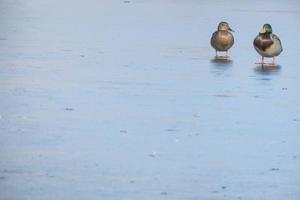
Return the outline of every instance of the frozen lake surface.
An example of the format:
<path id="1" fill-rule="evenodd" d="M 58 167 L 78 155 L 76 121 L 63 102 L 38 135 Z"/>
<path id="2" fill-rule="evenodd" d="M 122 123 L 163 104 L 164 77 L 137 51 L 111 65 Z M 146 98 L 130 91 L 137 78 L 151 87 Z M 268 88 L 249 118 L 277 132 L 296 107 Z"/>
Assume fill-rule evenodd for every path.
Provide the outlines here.
<path id="1" fill-rule="evenodd" d="M 237 1 L 157 0 L 104 1 L 38 0 L 1 0 L 0 9 L 0 200 L 56 200 L 60 199 L 145 200 L 169 199 L 174 200 L 300 200 L 300 43 L 300 0 Z M 262 69 L 254 64 L 260 59 L 251 43 L 264 23 L 270 23 L 283 44 L 283 52 L 277 59 L 279 67 Z M 223 20 L 227 21 L 235 31 L 235 44 L 229 52 L 232 62 L 225 63 L 212 61 L 215 51 L 210 47 L 210 38 L 218 23 Z"/>

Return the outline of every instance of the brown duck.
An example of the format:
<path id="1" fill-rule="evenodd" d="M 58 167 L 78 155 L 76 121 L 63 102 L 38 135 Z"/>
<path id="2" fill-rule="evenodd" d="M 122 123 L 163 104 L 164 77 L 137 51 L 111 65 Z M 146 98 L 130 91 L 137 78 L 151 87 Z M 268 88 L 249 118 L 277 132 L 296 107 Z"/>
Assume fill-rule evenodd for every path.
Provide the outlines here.
<path id="1" fill-rule="evenodd" d="M 226 57 L 228 57 L 228 50 L 233 46 L 234 42 L 234 38 L 232 34 L 228 31 L 234 32 L 230 27 L 228 23 L 226 22 L 220 22 L 218 26 L 218 30 L 212 34 L 211 41 L 211 45 L 216 51 L 216 57 L 218 57 L 218 51 L 225 51 L 226 53 Z"/>

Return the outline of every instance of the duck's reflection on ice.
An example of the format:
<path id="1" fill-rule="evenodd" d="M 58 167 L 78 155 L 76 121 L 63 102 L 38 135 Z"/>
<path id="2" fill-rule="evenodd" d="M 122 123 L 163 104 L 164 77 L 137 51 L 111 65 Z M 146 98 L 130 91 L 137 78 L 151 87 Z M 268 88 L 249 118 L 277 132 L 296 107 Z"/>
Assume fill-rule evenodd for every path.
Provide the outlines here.
<path id="1" fill-rule="evenodd" d="M 217 65 L 229 65 L 233 63 L 233 59 L 232 61 L 228 56 L 215 56 L 212 60 L 211 58 L 211 62 Z"/>
<path id="2" fill-rule="evenodd" d="M 280 65 L 276 65 L 269 64 L 265 65 L 259 65 L 254 68 L 254 71 L 258 73 L 268 74 L 272 74 L 279 73 L 281 69 L 281 66 Z"/>

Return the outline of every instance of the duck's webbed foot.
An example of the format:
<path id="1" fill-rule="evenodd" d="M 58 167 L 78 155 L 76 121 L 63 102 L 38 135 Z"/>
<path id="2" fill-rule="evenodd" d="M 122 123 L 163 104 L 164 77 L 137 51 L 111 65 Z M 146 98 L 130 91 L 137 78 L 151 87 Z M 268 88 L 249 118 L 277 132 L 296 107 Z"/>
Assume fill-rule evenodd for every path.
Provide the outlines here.
<path id="1" fill-rule="evenodd" d="M 264 61 L 264 57 L 262 57 L 261 61 L 260 61 L 254 64 L 258 64 L 263 65 L 268 64 Z"/>
<path id="2" fill-rule="evenodd" d="M 259 61 L 259 62 L 254 63 L 257 64 L 263 65 L 267 64 L 269 64 L 263 61 Z"/>
<path id="3" fill-rule="evenodd" d="M 225 51 L 225 56 L 224 54 L 222 55 L 218 55 L 216 50 L 216 54 L 215 58 L 218 59 L 229 59 L 228 52 L 229 51 Z"/>

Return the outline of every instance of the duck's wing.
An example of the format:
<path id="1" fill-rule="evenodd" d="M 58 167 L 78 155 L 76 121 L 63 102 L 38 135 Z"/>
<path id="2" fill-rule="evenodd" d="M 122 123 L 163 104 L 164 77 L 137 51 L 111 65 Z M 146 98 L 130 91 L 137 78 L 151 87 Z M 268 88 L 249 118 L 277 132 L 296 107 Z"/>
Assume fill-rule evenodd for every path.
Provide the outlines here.
<path id="1" fill-rule="evenodd" d="M 274 34 L 272 34 L 272 39 L 276 39 L 277 40 L 281 43 L 281 42 L 278 36 Z"/>
<path id="2" fill-rule="evenodd" d="M 274 43 L 269 34 L 260 34 L 255 38 L 253 43 L 255 47 L 263 51 L 264 51 L 268 48 Z"/>
<path id="3" fill-rule="evenodd" d="M 211 45 L 214 46 L 215 44 L 218 31 L 217 31 L 213 33 L 211 37 Z"/>
<path id="4" fill-rule="evenodd" d="M 277 35 L 273 34 L 272 33 L 272 38 L 273 40 L 277 40 L 279 43 L 282 48 L 281 41 Z"/>

